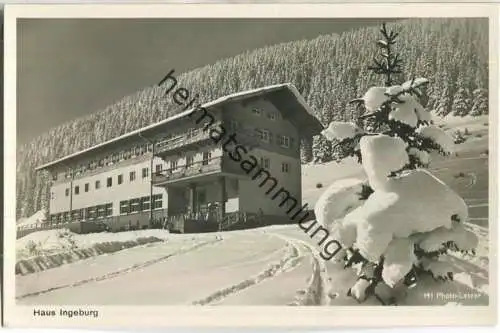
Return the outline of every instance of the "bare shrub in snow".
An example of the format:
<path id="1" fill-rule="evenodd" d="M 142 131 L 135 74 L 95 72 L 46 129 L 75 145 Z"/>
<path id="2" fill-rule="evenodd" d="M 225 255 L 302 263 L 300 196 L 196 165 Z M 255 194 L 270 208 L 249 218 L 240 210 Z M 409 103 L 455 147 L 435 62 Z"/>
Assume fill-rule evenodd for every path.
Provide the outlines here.
<path id="1" fill-rule="evenodd" d="M 39 252 L 39 245 L 35 242 L 36 241 L 30 240 L 26 246 L 26 250 L 28 254 L 28 255 L 33 256 L 37 255 Z"/>

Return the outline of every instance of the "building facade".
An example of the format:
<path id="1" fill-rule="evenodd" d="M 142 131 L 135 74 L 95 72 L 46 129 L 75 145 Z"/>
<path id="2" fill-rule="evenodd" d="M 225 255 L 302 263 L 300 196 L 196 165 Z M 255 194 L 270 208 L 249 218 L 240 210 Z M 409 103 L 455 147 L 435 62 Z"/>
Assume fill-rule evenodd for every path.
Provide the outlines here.
<path id="1" fill-rule="evenodd" d="M 262 215 L 277 218 L 287 216 L 287 209 L 265 195 L 265 174 L 254 177 L 234 157 L 234 146 L 238 144 L 245 147 L 244 151 L 258 160 L 258 168 L 264 170 L 301 205 L 301 183 L 300 140 L 320 133 L 322 127 L 296 89 L 287 83 L 231 95 L 203 105 L 204 115 L 199 109 L 189 110 L 157 123 L 41 166 L 36 170 L 49 172 L 52 180 L 49 204 L 50 223 L 56 224 L 77 221 L 103 221 L 121 229 L 146 227 L 152 220 L 188 216 L 196 222 L 214 219 L 219 223 L 229 216 L 241 216 L 241 213 Z M 233 151 L 226 140 L 233 133 Z M 218 140 L 222 129 L 226 137 Z"/>

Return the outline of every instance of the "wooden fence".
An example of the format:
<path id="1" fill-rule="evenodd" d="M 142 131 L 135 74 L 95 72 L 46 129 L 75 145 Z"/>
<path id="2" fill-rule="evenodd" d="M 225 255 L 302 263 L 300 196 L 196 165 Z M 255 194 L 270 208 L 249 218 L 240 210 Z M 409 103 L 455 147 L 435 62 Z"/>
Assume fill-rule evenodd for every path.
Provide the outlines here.
<path id="1" fill-rule="evenodd" d="M 155 228 L 159 228 L 163 227 L 162 219 L 167 216 L 167 209 L 158 209 L 153 211 L 153 221 L 150 221 L 150 212 L 146 211 L 124 215 L 106 217 L 85 221 L 76 221 L 57 223 L 45 222 L 29 225 L 21 226 L 17 228 L 17 238 L 23 237 L 31 233 L 38 231 L 60 229 L 68 229 L 73 232 L 78 233 L 89 233 L 103 231 L 119 232 L 122 231 Z"/>

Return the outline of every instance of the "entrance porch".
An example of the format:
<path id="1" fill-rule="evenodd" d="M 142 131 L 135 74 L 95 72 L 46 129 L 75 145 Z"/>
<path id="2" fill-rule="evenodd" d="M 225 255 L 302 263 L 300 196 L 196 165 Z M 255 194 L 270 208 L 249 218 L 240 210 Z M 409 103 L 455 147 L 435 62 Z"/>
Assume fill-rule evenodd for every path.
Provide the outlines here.
<path id="1" fill-rule="evenodd" d="M 205 232 L 227 230 L 233 228 L 237 224 L 252 224 L 257 222 L 258 218 L 257 214 L 249 213 L 241 211 L 239 205 L 240 201 L 239 186 L 239 181 L 241 176 L 221 173 L 209 175 L 201 175 L 197 177 L 188 179 L 183 179 L 163 185 L 168 192 L 166 225 L 170 231 L 183 233 L 194 232 Z"/>

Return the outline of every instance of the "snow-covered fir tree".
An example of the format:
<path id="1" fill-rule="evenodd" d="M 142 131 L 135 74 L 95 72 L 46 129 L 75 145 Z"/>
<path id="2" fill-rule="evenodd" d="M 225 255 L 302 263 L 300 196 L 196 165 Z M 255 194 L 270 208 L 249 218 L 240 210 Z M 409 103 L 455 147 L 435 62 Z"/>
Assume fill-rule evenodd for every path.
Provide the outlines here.
<path id="1" fill-rule="evenodd" d="M 427 274 L 438 280 L 453 280 L 453 271 L 441 258 L 449 250 L 471 251 L 477 246 L 478 240 L 475 234 L 465 229 L 464 224 L 468 217 L 468 208 L 463 199 L 449 187 L 424 168 L 429 165 L 431 153 L 436 152 L 449 156 L 454 150 L 453 138 L 432 123 L 430 112 L 423 107 L 421 102 L 423 89 L 430 82 L 425 78 L 411 78 L 404 82 L 398 81 L 402 74 L 403 58 L 394 50 L 398 33 L 389 31 L 384 23 L 381 29 L 382 38 L 376 42 L 379 52 L 369 70 L 383 77 L 383 84 L 368 88 L 361 98 L 356 98 L 352 102 L 364 107 L 365 112 L 357 122 L 333 122 L 321 133 L 334 144 L 339 159 L 357 155 L 367 176 L 367 180 L 345 180 L 331 184 L 320 197 L 315 207 L 315 212 L 318 222 L 328 228 L 333 236 L 341 243 L 345 252 L 344 268 L 357 270 L 352 285 L 346 292 L 360 302 L 372 296 L 377 298 L 384 304 L 394 304 L 401 296 L 400 290 L 418 285 L 420 278 Z"/>
<path id="2" fill-rule="evenodd" d="M 450 90 L 448 86 L 445 86 L 442 91 L 441 95 L 439 96 L 437 102 L 436 100 L 435 108 L 437 115 L 441 116 L 445 116 L 449 114 L 451 109 L 451 101 Z"/>
<path id="3" fill-rule="evenodd" d="M 305 139 L 301 140 L 301 144 L 300 155 L 301 163 L 308 163 L 312 162 L 313 158 L 313 151 L 312 146 L 313 142 L 312 139 L 307 138 L 309 139 Z"/>
<path id="4" fill-rule="evenodd" d="M 473 93 L 474 99 L 474 103 L 472 106 L 470 113 L 471 116 L 475 116 L 484 115 L 488 114 L 488 95 L 486 90 L 484 89 L 476 89 Z"/>
<path id="5" fill-rule="evenodd" d="M 313 139 L 312 149 L 314 157 L 315 156 L 313 161 L 316 163 L 323 163 L 331 161 L 333 157 L 332 152 L 332 143 L 327 140 L 323 137 L 319 136 L 315 136 Z"/>
<path id="6" fill-rule="evenodd" d="M 452 108 L 454 116 L 458 116 L 462 117 L 468 114 L 472 107 L 470 97 L 469 98 L 470 93 L 468 89 L 464 85 L 464 80 L 460 75 L 457 84 L 457 90 L 454 97 Z"/>

